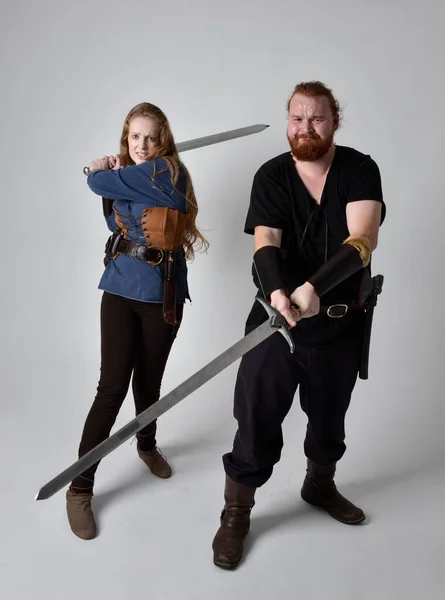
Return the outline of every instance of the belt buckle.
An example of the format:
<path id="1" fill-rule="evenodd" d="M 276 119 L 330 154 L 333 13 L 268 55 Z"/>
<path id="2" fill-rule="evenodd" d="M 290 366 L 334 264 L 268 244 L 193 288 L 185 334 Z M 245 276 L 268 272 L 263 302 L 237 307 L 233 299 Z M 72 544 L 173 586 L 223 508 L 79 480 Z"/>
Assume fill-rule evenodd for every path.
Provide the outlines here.
<path id="1" fill-rule="evenodd" d="M 343 318 L 347 313 L 349 308 L 347 304 L 335 304 L 330 306 L 329 306 L 327 310 L 327 316 L 331 318 Z M 344 309 L 344 311 L 342 314 L 336 315 L 332 313 L 332 309 L 339 308 L 339 307 Z"/>
<path id="2" fill-rule="evenodd" d="M 155 250 L 159 252 L 160 253 L 160 257 L 158 261 L 151 261 L 147 260 L 147 263 L 153 266 L 157 266 L 161 264 L 164 260 L 164 250 L 163 250 L 159 248 L 152 248 L 154 247 L 148 249 L 153 250 Z"/>

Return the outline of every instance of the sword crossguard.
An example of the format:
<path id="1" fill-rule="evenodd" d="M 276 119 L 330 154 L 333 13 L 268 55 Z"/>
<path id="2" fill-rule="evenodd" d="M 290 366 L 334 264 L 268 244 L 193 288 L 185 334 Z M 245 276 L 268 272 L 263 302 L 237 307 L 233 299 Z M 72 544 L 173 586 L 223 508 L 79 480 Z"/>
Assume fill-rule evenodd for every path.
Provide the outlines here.
<path id="1" fill-rule="evenodd" d="M 266 311 L 270 318 L 270 323 L 271 327 L 276 328 L 279 333 L 281 333 L 289 345 L 291 354 L 295 349 L 295 344 L 293 339 L 289 332 L 289 327 L 287 322 L 285 318 L 263 298 L 258 294 L 255 298 L 263 307 Z"/>

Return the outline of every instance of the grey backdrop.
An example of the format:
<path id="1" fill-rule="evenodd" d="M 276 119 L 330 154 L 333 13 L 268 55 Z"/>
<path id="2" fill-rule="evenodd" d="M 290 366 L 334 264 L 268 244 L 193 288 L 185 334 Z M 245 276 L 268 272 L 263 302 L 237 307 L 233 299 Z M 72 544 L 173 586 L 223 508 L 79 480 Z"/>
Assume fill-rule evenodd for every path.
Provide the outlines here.
<path id="1" fill-rule="evenodd" d="M 444 438 L 443 369 L 443 146 L 444 142 L 443 1 L 429 0 L 415 4 L 398 0 L 320 0 L 315 3 L 285 0 L 167 1 L 19 1 L 1 6 L 1 285 L 2 344 L 0 577 L 7 599 L 110 598 L 139 594 L 158 599 L 256 598 L 350 598 L 357 599 L 440 598 L 445 591 L 443 563 Z M 337 472 L 339 485 L 370 514 L 367 527 L 345 528 L 303 505 L 298 494 L 305 467 L 302 449 L 305 421 L 297 400 L 286 422 L 284 455 L 270 482 L 258 493 L 247 560 L 235 574 L 220 572 L 211 563 L 211 544 L 222 504 L 223 477 L 221 454 L 229 449 L 236 426 L 231 413 L 236 364 L 161 419 L 158 440 L 176 472 L 167 483 L 150 479 L 129 442 L 103 462 L 97 474 L 96 505 L 101 535 L 92 542 L 80 541 L 68 531 L 62 491 L 46 502 L 32 501 L 39 487 L 75 460 L 81 429 L 94 394 L 99 372 L 99 282 L 107 230 L 101 214 L 101 201 L 87 187 L 81 168 L 92 159 L 116 151 L 124 116 L 133 105 L 144 100 L 158 104 L 168 115 L 177 141 L 256 123 L 268 123 L 271 127 L 259 135 L 182 154 L 193 178 L 200 207 L 199 224 L 212 246 L 189 266 L 192 298 L 166 371 L 163 390 L 168 391 L 239 338 L 255 292 L 250 277 L 252 239 L 242 233 L 253 174 L 263 162 L 287 149 L 285 101 L 297 81 L 318 78 L 332 87 L 346 111 L 337 142 L 371 154 L 380 166 L 388 212 L 374 259 L 374 271 L 385 274 L 385 287 L 377 310 L 371 350 L 370 381 L 358 383 L 347 421 L 348 450 Z M 134 416 L 130 393 L 118 419 L 119 427 Z"/>

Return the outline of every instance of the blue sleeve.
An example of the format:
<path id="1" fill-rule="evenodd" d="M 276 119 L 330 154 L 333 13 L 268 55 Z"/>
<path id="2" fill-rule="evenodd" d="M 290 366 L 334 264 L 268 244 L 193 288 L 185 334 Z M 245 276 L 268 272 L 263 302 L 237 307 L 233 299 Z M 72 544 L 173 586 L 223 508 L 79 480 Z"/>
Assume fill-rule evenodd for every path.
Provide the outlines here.
<path id="1" fill-rule="evenodd" d="M 104 197 L 123 200 L 138 201 L 143 201 L 147 196 L 152 185 L 152 178 L 154 170 L 154 164 L 150 160 L 139 165 L 134 165 L 116 170 L 96 170 L 91 172 L 87 178 L 87 182 L 91 190 L 96 194 Z"/>

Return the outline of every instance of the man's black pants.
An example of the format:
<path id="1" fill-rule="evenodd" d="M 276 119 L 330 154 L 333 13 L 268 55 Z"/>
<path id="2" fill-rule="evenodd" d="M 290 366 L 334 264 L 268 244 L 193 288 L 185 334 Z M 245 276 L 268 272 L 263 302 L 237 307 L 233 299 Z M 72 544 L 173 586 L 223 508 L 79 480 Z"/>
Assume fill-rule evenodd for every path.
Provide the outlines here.
<path id="1" fill-rule="evenodd" d="M 280 460 L 283 443 L 282 424 L 292 404 L 295 393 L 299 389 L 301 407 L 308 417 L 308 422 L 304 450 L 307 457 L 318 463 L 337 462 L 345 452 L 345 417 L 359 371 L 362 336 L 362 319 L 356 319 L 356 334 L 339 337 L 326 345 L 314 347 L 297 342 L 295 352 L 291 355 L 288 344 L 281 334 L 276 333 L 246 354 L 241 361 L 236 381 L 234 403 L 234 415 L 238 423 L 232 451 L 223 456 L 224 470 L 233 481 L 255 487 L 260 487 L 271 477 L 274 465 Z M 328 317 L 316 317 L 319 321 Z M 298 325 L 290 333 L 297 331 Z"/>

